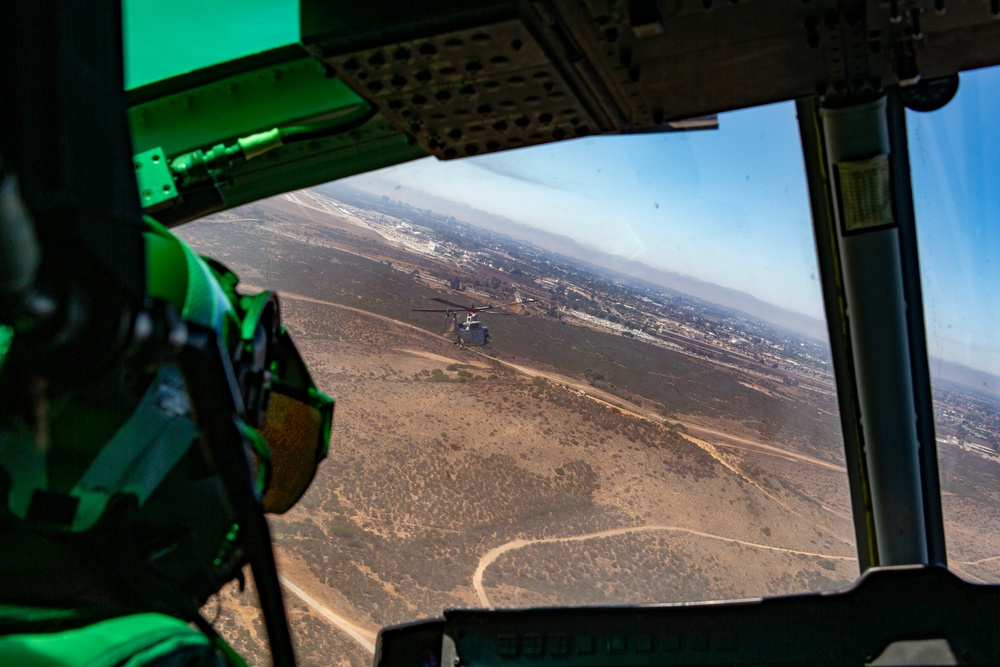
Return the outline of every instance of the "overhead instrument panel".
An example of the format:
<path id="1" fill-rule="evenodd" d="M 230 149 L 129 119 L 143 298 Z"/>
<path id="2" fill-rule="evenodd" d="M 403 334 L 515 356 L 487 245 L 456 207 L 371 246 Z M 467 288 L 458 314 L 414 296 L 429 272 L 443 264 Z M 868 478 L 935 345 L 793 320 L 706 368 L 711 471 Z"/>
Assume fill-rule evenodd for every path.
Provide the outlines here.
<path id="1" fill-rule="evenodd" d="M 452 158 L 581 136 L 610 129 L 607 119 L 591 111 L 594 102 L 580 97 L 523 23 L 514 19 L 489 25 L 459 30 L 378 48 L 361 50 L 325 59 L 348 85 L 372 101 L 390 121 L 416 139 L 427 151 L 441 158 Z"/>
<path id="2" fill-rule="evenodd" d="M 576 2 L 500 2 L 476 1 L 427 4 L 397 0 L 372 5 L 301 1 L 302 44 L 329 65 L 355 91 L 376 105 L 386 118 L 431 154 L 447 159 L 598 133 L 665 131 L 714 126 L 713 119 L 698 118 L 732 109 L 813 95 L 854 95 L 877 91 L 887 85 L 913 85 L 1000 61 L 1000 3 L 947 0 L 878 2 L 819 0 L 748 1 L 744 0 L 583 0 Z"/>

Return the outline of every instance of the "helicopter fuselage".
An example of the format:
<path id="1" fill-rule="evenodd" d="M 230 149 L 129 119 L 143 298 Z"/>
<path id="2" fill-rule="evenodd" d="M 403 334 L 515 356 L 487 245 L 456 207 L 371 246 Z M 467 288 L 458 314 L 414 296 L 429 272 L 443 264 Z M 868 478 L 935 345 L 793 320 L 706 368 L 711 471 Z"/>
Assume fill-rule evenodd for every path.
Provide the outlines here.
<path id="1" fill-rule="evenodd" d="M 454 322 L 454 331 L 456 338 L 456 344 L 463 345 L 484 346 L 489 343 L 490 337 L 487 325 L 479 320 L 476 315 L 469 315 L 463 323 L 456 318 Z"/>
<path id="2" fill-rule="evenodd" d="M 499 308 L 516 306 L 522 308 L 527 304 L 536 301 L 532 298 L 522 299 L 518 293 L 516 302 L 505 304 L 478 306 L 473 305 L 466 306 L 438 297 L 433 297 L 429 299 L 443 304 L 449 307 L 442 309 L 411 309 L 415 312 L 430 312 L 445 313 L 446 321 L 450 319 L 452 324 L 452 332 L 455 336 L 456 344 L 464 345 L 487 346 L 490 342 L 490 336 L 487 325 L 478 320 L 478 312 L 492 312 Z M 457 318 L 460 312 L 466 312 L 466 318 L 463 322 Z M 447 328 L 444 333 L 448 333 Z"/>

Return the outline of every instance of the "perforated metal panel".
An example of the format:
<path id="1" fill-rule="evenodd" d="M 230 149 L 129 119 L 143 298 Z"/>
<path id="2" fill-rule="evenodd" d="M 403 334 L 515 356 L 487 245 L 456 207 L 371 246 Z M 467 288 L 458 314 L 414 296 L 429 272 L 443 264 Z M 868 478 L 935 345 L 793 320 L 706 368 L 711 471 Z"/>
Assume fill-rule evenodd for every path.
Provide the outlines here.
<path id="1" fill-rule="evenodd" d="M 884 86 L 935 77 L 1000 61 L 1000 23 L 994 0 L 939 0 L 931 10 L 918 1 L 808 0 L 438 0 L 435 4 L 401 0 L 381 0 L 371 5 L 301 0 L 303 45 L 327 63 L 352 89 L 377 104 L 386 118 L 438 158 L 458 157 L 596 133 L 666 131 L 708 126 L 677 121 L 755 105 L 815 95 L 858 96 L 877 94 Z"/>
<path id="2" fill-rule="evenodd" d="M 407 132 L 431 154 L 447 159 L 586 135 L 596 130 L 594 119 L 524 25 L 517 19 L 332 57 L 326 59 L 347 84 L 373 101 L 387 118 Z"/>

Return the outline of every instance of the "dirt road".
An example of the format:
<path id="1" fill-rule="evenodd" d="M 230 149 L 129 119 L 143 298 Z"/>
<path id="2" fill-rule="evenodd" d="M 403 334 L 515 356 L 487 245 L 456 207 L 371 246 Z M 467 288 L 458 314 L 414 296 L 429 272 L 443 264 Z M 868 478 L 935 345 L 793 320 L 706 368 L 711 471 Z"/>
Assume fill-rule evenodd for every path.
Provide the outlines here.
<path id="1" fill-rule="evenodd" d="M 551 538 L 535 540 L 514 540 L 487 553 L 480 561 L 473 579 L 473 585 L 480 600 L 485 605 L 490 604 L 482 585 L 482 577 L 486 568 L 502 554 L 513 549 L 544 541 L 578 541 L 625 533 L 657 530 L 682 532 L 763 549 L 843 560 L 852 558 L 798 551 L 749 542 L 674 526 L 647 526 L 643 527 L 628 528 L 567 538 Z M 477 350 L 469 349 L 472 353 L 501 364 L 530 377 L 543 377 L 555 383 L 583 393 L 591 400 L 619 409 L 624 413 L 644 420 L 656 422 L 660 420 L 611 402 L 621 400 L 568 376 L 502 360 L 482 353 Z M 735 436 L 694 423 L 680 422 L 688 429 L 730 440 L 772 455 L 777 455 L 806 464 L 818 466 L 841 472 L 845 469 L 828 462 L 775 446 Z M 406 328 L 432 338 L 440 340 L 438 335 L 405 322 L 350 306 L 287 292 L 280 292 L 283 298 L 300 300 L 352 311 Z M 405 350 L 403 351 L 443 361 L 454 361 L 449 358 L 428 353 Z M 737 447 L 723 443 L 700 443 L 711 451 L 716 447 Z M 716 452 L 710 451 L 714 458 L 721 459 Z"/>
<path id="2" fill-rule="evenodd" d="M 741 443 L 757 449 L 761 449 L 794 460 L 815 465 L 845 474 L 846 469 L 826 461 L 788 450 L 776 447 L 709 428 L 696 423 L 688 422 L 682 422 L 685 428 L 689 430 L 716 436 Z M 740 448 L 725 443 L 715 442 L 715 446 L 719 447 Z"/>
<path id="3" fill-rule="evenodd" d="M 584 393 L 589 399 L 620 410 L 623 414 L 627 414 L 644 420 L 658 422 L 658 420 L 634 410 L 623 407 L 618 401 L 622 400 L 585 384 L 574 378 L 521 365 L 490 357 L 495 361 L 531 377 L 543 377 L 556 383 Z M 687 421 L 678 422 L 688 430 L 716 436 L 744 444 L 751 448 L 792 460 L 822 467 L 842 473 L 847 471 L 844 468 L 831 463 L 786 449 L 736 436 Z M 723 442 L 714 442 L 715 447 L 742 449 L 737 446 Z M 477 351 L 473 350 L 476 354 L 482 354 Z"/>
<path id="4" fill-rule="evenodd" d="M 505 553 L 534 544 L 561 542 L 574 542 L 638 532 L 667 531 L 678 532 L 772 551 L 838 560 L 856 561 L 855 556 L 841 556 L 796 550 L 750 542 L 738 539 L 677 526 L 650 525 L 650 526 L 627 527 L 569 537 L 530 539 L 519 539 L 513 540 L 491 550 L 482 557 L 473 576 L 473 586 L 480 602 L 485 607 L 491 606 L 482 581 L 486 568 Z"/>
<path id="5" fill-rule="evenodd" d="M 351 621 L 335 613 L 311 596 L 300 587 L 285 576 L 279 574 L 279 579 L 286 588 L 314 610 L 351 637 L 370 653 L 374 655 L 376 635 L 356 625 Z"/>

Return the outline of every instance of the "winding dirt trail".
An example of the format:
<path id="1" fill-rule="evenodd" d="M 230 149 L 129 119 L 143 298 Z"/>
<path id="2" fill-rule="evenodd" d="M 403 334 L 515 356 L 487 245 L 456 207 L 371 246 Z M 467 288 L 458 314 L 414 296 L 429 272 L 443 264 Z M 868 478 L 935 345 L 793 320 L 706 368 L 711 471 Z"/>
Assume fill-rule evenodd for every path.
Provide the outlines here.
<path id="1" fill-rule="evenodd" d="M 440 340 L 440 336 L 414 325 L 368 311 L 363 309 L 336 303 L 281 290 L 278 293 L 280 298 L 297 300 L 329 306 L 358 313 L 359 314 L 378 319 L 398 326 L 407 328 L 435 339 Z M 241 283 L 239 287 L 250 290 L 261 290 L 266 288 L 250 284 Z"/>
<path id="2" fill-rule="evenodd" d="M 816 522 L 796 510 L 768 491 L 734 463 L 723 457 L 717 448 L 727 448 L 726 443 L 710 443 L 681 432 L 683 437 L 708 453 L 715 460 L 752 486 L 769 499 L 794 515 L 852 548 L 854 543 L 826 526 Z M 578 380 L 555 373 L 547 372 L 498 359 L 494 360 L 531 377 L 542 377 L 580 391 L 589 399 L 617 409 L 623 413 L 649 422 L 662 423 L 644 414 L 626 409 L 605 399 L 608 395 L 587 385 L 581 385 Z M 684 427 L 737 441 L 750 446 L 756 451 L 794 461 L 823 467 L 845 473 L 845 469 L 812 457 L 751 440 L 734 436 L 695 424 L 680 422 Z M 846 515 L 820 503 L 822 509 L 840 517 Z M 475 350 L 471 350 L 476 354 L 485 355 Z M 740 448 L 728 444 L 729 448 Z"/>
<path id="3" fill-rule="evenodd" d="M 454 363 L 482 368 L 489 368 L 489 365 L 475 360 L 460 360 L 424 351 L 399 348 L 400 351 L 420 357 L 447 363 Z"/>
<path id="4" fill-rule="evenodd" d="M 624 408 L 611 402 L 614 398 L 571 377 L 522 365 L 496 358 L 470 348 L 470 352 L 510 368 L 530 377 L 542 377 L 575 390 L 584 392 L 589 399 L 620 410 L 625 414 L 648 421 L 657 421 L 642 413 Z M 808 464 L 815 465 L 839 472 L 845 472 L 844 468 L 820 459 L 771 445 L 733 435 L 695 423 L 683 421 L 681 423 L 685 428 L 741 443 L 753 448 Z M 382 315 L 375 314 L 362 309 L 281 290 L 280 297 L 320 304 L 351 311 L 378 319 L 413 331 L 437 340 L 442 339 L 439 335 L 408 323 Z M 450 358 L 422 351 L 402 350 L 409 353 L 442 361 L 462 363 Z M 713 446 L 725 448 L 736 448 L 735 446 L 716 442 Z M 242 286 L 248 289 L 264 289 L 257 286 L 247 284 Z"/>
<path id="5" fill-rule="evenodd" d="M 842 473 L 846 473 L 846 468 L 813 457 L 744 438 L 706 427 L 696 423 L 688 422 L 682 422 L 685 428 L 734 441 L 759 449 L 774 453 L 780 456 L 815 465 Z M 716 447 L 731 448 L 740 448 L 724 443 L 715 443 Z"/>
<path id="6" fill-rule="evenodd" d="M 854 556 L 840 556 L 803 551 L 761 544 L 677 526 L 651 525 L 647 526 L 628 527 L 569 537 L 529 539 L 515 539 L 491 550 L 482 557 L 473 576 L 473 586 L 480 602 L 485 608 L 491 605 L 482 582 L 486 568 L 507 552 L 535 544 L 576 542 L 631 533 L 662 531 L 678 532 L 756 548 L 779 552 L 838 560 L 856 561 Z"/>
<path id="7" fill-rule="evenodd" d="M 285 588 L 298 597 L 310 607 L 352 638 L 370 653 L 374 655 L 376 634 L 358 626 L 348 619 L 335 613 L 322 603 L 311 596 L 299 586 L 283 575 L 279 575 L 279 579 Z"/>
<path id="8" fill-rule="evenodd" d="M 750 542 L 676 526 L 644 526 L 617 529 L 590 534 L 564 538 L 517 539 L 491 550 L 480 560 L 473 578 L 473 586 L 481 603 L 489 607 L 489 601 L 482 583 L 485 569 L 504 553 L 533 544 L 548 542 L 572 542 L 636 532 L 663 531 L 674 531 L 767 550 L 840 560 L 854 560 L 854 557 L 836 556 L 789 549 Z M 530 377 L 542 377 L 584 394 L 589 399 L 619 410 L 624 414 L 648 421 L 659 423 L 657 419 L 612 402 L 620 400 L 578 380 L 555 372 L 545 371 L 496 358 L 466 347 L 469 352 L 505 366 Z M 767 444 L 735 436 L 694 423 L 680 422 L 688 429 L 737 442 L 762 453 L 779 456 L 805 464 L 818 466 L 840 472 L 845 469 L 828 462 Z M 710 443 L 682 433 L 686 439 L 702 448 L 732 472 L 748 481 L 768 498 L 805 521 L 849 545 L 853 543 L 828 528 L 806 518 L 757 484 L 731 462 L 725 459 L 716 448 L 740 448 L 722 443 Z M 436 340 L 441 340 L 439 335 L 416 326 L 387 316 L 375 314 L 363 309 L 289 292 L 281 291 L 281 297 L 314 303 L 351 311 L 402 327 Z M 357 629 L 351 622 L 335 614 L 314 600 L 319 607 L 314 607 L 336 625 L 347 631 L 335 618 Z M 441 361 L 455 361 L 447 357 L 414 350 L 401 351 Z M 256 289 L 251 285 L 243 285 L 247 288 Z"/>
<path id="9" fill-rule="evenodd" d="M 842 473 L 846 472 L 845 468 L 810 456 L 757 441 L 744 438 L 706 427 L 700 424 L 687 421 L 679 421 L 687 429 L 734 441 L 749 446 L 744 448 L 726 443 L 713 443 L 713 447 L 756 450 L 798 462 L 814 465 Z M 659 423 L 659 421 L 639 412 L 627 409 L 613 402 L 611 397 L 603 392 L 588 385 L 580 383 L 577 379 L 551 372 L 544 371 L 484 355 L 476 350 L 472 350 L 473 353 L 488 357 L 494 361 L 532 377 L 542 377 L 567 386 L 572 389 L 583 392 L 591 400 L 618 409 L 624 414 L 648 421 Z"/>
<path id="10" fill-rule="evenodd" d="M 967 565 L 981 565 L 988 562 L 1000 559 L 1000 556 L 993 556 L 989 557 L 983 558 L 973 561 L 963 561 L 962 564 Z"/>

